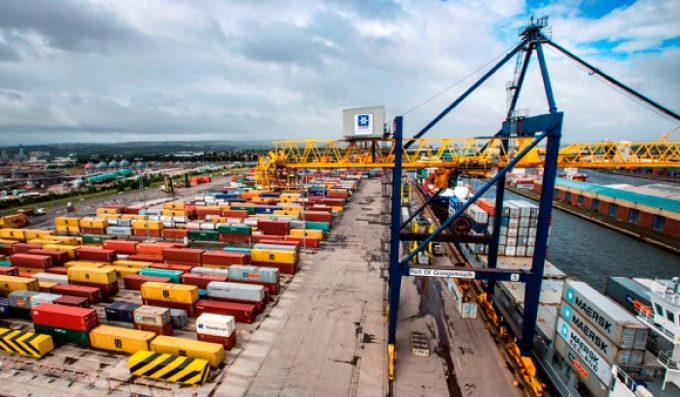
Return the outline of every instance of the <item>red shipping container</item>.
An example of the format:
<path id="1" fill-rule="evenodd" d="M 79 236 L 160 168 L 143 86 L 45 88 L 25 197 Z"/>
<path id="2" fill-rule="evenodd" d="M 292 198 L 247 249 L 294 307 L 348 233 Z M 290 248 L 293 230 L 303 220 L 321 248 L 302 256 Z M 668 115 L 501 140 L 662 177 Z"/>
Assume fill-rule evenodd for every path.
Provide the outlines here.
<path id="1" fill-rule="evenodd" d="M 212 300 L 227 302 L 243 304 L 251 304 L 255 306 L 255 313 L 258 314 L 264 311 L 266 307 L 266 302 L 269 301 L 269 297 L 265 290 L 265 296 L 262 302 L 256 302 L 234 299 L 217 297 L 213 296 L 207 297 Z M 234 281 L 237 282 L 239 281 Z"/>
<path id="2" fill-rule="evenodd" d="M 162 255 L 165 262 L 171 263 L 194 264 L 199 265 L 201 262 L 201 258 L 204 250 L 200 249 L 184 248 L 166 248 L 162 250 Z"/>
<path id="3" fill-rule="evenodd" d="M 13 276 L 19 276 L 19 273 L 18 268 L 14 267 L 10 267 L 0 266 L 0 275 Z"/>
<path id="4" fill-rule="evenodd" d="M 195 303 L 196 313 L 197 316 L 203 313 L 210 313 L 226 315 L 230 315 L 234 317 L 237 322 L 246 323 L 252 323 L 256 320 L 255 305 L 212 300 L 205 299 L 201 299 Z"/>
<path id="5" fill-rule="evenodd" d="M 206 289 L 208 284 L 213 281 L 224 282 L 228 280 L 228 277 L 224 276 L 214 275 L 201 274 L 191 273 L 186 273 L 181 276 L 181 283 L 183 284 L 194 285 L 201 289 Z"/>
<path id="6" fill-rule="evenodd" d="M 106 234 L 106 229 L 104 228 L 93 228 L 81 227 L 80 229 L 80 233 L 83 234 L 98 235 L 102 235 Z"/>
<path id="7" fill-rule="evenodd" d="M 477 200 L 476 204 L 490 216 L 495 216 L 495 203 L 487 199 L 479 198 L 481 199 Z"/>
<path id="8" fill-rule="evenodd" d="M 224 209 L 220 212 L 222 217 L 235 218 L 239 218 L 243 219 L 247 217 L 248 215 L 248 211 L 246 210 L 232 210 Z"/>
<path id="9" fill-rule="evenodd" d="M 308 221 L 328 222 L 332 222 L 332 214 L 326 212 L 318 211 L 305 211 L 303 215 L 303 220 Z"/>
<path id="10" fill-rule="evenodd" d="M 263 241 L 270 240 L 283 240 L 284 236 L 271 235 L 265 234 L 256 234 L 252 235 L 252 242 L 253 244 L 257 243 L 261 243 Z"/>
<path id="11" fill-rule="evenodd" d="M 25 269 L 30 271 L 25 271 L 21 270 L 26 268 L 19 268 L 18 276 L 20 277 L 27 278 L 31 278 L 34 273 L 37 273 L 43 271 L 40 269 Z M 33 272 L 32 272 L 29 270 L 33 270 Z"/>
<path id="12" fill-rule="evenodd" d="M 284 236 L 288 234 L 290 229 L 290 225 L 289 221 L 282 221 L 262 220 L 258 220 L 257 227 L 263 234 L 270 235 Z"/>
<path id="13" fill-rule="evenodd" d="M 331 213 L 332 211 L 332 207 L 321 204 L 313 203 L 309 203 L 305 205 L 305 211 L 320 212 Z"/>
<path id="14" fill-rule="evenodd" d="M 156 306 L 169 308 L 174 309 L 181 309 L 186 311 L 189 317 L 195 317 L 196 313 L 194 305 L 174 302 L 156 300 L 148 299 L 143 299 L 143 303 L 146 305 Z"/>
<path id="15" fill-rule="evenodd" d="M 71 281 L 72 286 L 73 285 L 85 286 L 90 287 L 99 288 L 103 297 L 111 297 L 116 295 L 119 291 L 119 289 L 117 281 L 110 284 L 102 284 L 86 282 L 78 281 Z"/>
<path id="16" fill-rule="evenodd" d="M 138 243 L 134 241 L 120 240 L 107 240 L 103 242 L 103 248 L 105 249 L 112 250 L 120 254 L 136 254 L 136 247 Z"/>
<path id="17" fill-rule="evenodd" d="M 233 332 L 229 337 L 220 336 L 208 335 L 200 333 L 197 333 L 197 338 L 199 341 L 203 341 L 207 342 L 216 343 L 223 345 L 226 350 L 231 350 L 235 346 L 236 342 L 236 332 Z"/>
<path id="18" fill-rule="evenodd" d="M 77 307 L 90 308 L 90 304 L 88 298 L 73 296 L 64 295 L 54 300 L 53 303 L 68 306 L 73 306 Z"/>
<path id="19" fill-rule="evenodd" d="M 99 324 L 97 314 L 95 310 L 90 308 L 86 308 L 74 307 L 47 303 L 43 303 L 36 306 L 31 309 L 33 324 L 42 325 L 80 331 L 88 331 Z"/>
<path id="20" fill-rule="evenodd" d="M 104 262 L 112 262 L 116 260 L 116 251 L 108 249 L 102 249 L 90 247 L 82 247 L 76 251 L 76 255 L 78 259 L 82 260 L 86 260 Z"/>
<path id="21" fill-rule="evenodd" d="M 124 277 L 125 289 L 132 290 L 140 290 L 143 283 L 147 282 L 151 282 L 170 283 L 171 279 L 167 277 L 162 277 L 141 275 L 133 274 Z"/>
<path id="22" fill-rule="evenodd" d="M 102 301 L 102 296 L 101 289 L 95 287 L 83 286 L 68 284 L 58 284 L 50 289 L 50 292 L 56 294 L 67 295 L 87 298 L 90 303 L 94 304 L 98 303 Z"/>
<path id="23" fill-rule="evenodd" d="M 221 216 L 222 209 L 220 208 L 212 208 L 200 207 L 196 207 L 196 217 L 199 219 L 205 219 L 207 215 L 212 215 Z"/>
<path id="24" fill-rule="evenodd" d="M 184 229 L 163 229 L 161 233 L 161 234 L 163 238 L 174 239 L 182 239 L 188 236 L 188 230 Z"/>
<path id="25" fill-rule="evenodd" d="M 42 245 L 38 244 L 24 243 L 17 243 L 13 246 L 14 250 L 13 253 L 30 253 L 29 250 L 41 249 Z"/>
<path id="26" fill-rule="evenodd" d="M 160 263 L 164 262 L 162 256 L 150 255 L 141 255 L 136 254 L 132 255 L 129 255 L 128 260 L 135 261 L 139 261 L 152 262 Z"/>
<path id="27" fill-rule="evenodd" d="M 245 253 L 234 252 L 216 251 L 205 251 L 202 256 L 203 264 L 229 266 L 233 264 L 248 264 L 250 261 L 250 255 Z"/>
<path id="28" fill-rule="evenodd" d="M 173 248 L 178 246 L 178 243 L 168 242 L 156 242 L 154 243 L 139 243 L 136 248 L 137 248 L 136 254 L 145 255 L 162 256 L 163 250 L 167 248 Z M 179 246 L 181 247 L 181 243 Z"/>
<path id="29" fill-rule="evenodd" d="M 12 266 L 25 268 L 38 269 L 45 269 L 49 268 L 53 266 L 53 261 L 51 256 L 43 255 L 39 255 L 23 253 L 19 253 L 11 256 L 10 258 Z"/>
<path id="30" fill-rule="evenodd" d="M 49 250 L 37 249 L 28 251 L 29 254 L 44 255 L 52 257 L 54 267 L 55 266 L 63 266 L 63 264 L 71 260 L 70 256 L 69 256 L 68 252 L 63 251 Z"/>
<path id="31" fill-rule="evenodd" d="M 54 274 L 67 275 L 68 273 L 68 268 L 67 268 L 60 266 L 56 266 L 46 269 L 47 274 L 48 273 Z"/>
<path id="32" fill-rule="evenodd" d="M 200 266 L 200 264 L 191 264 L 171 263 L 154 263 L 149 267 L 158 269 L 177 270 L 184 272 L 189 272 L 194 267 Z"/>
<path id="33" fill-rule="evenodd" d="M 135 215 L 139 214 L 139 213 L 143 207 L 142 205 L 134 205 L 136 206 L 131 206 L 125 207 L 122 211 L 123 214 L 131 214 Z"/>
<path id="34" fill-rule="evenodd" d="M 297 264 L 288 264 L 272 262 L 268 262 L 252 261 L 252 265 L 268 267 L 273 267 L 279 269 L 280 273 L 290 274 L 294 274 L 297 270 Z"/>
<path id="35" fill-rule="evenodd" d="M 287 241 L 296 241 L 300 242 L 300 247 L 303 248 L 319 248 L 320 244 L 320 240 L 317 238 L 310 237 L 294 236 L 286 236 L 283 238 Z"/>
<path id="36" fill-rule="evenodd" d="M 247 235 L 231 234 L 225 234 L 219 233 L 218 236 L 219 241 L 224 242 L 233 242 L 246 243 L 250 243 L 251 239 L 251 236 Z"/>
<path id="37" fill-rule="evenodd" d="M 148 229 L 133 229 L 132 232 L 133 232 L 133 236 L 140 237 L 162 237 L 161 234 L 161 230 Z"/>
<path id="38" fill-rule="evenodd" d="M 162 327 L 158 326 L 155 326 L 147 324 L 134 324 L 134 329 L 139 330 L 154 332 L 157 334 L 167 336 L 173 336 L 173 330 L 172 323 L 170 322 Z"/>
<path id="39" fill-rule="evenodd" d="M 326 205 L 333 206 L 343 206 L 345 202 L 345 200 L 340 198 L 322 198 L 319 202 Z"/>

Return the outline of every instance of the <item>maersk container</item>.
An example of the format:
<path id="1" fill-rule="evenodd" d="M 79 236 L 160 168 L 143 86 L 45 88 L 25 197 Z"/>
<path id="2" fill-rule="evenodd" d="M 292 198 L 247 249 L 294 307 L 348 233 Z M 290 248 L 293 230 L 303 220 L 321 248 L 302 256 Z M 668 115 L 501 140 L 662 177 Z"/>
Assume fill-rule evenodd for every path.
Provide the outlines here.
<path id="1" fill-rule="evenodd" d="M 210 268 L 204 267 L 195 267 L 191 269 L 191 273 L 210 275 L 213 275 L 229 277 L 229 270 L 227 269 Z M 232 267 L 238 265 L 231 265 Z"/>
<path id="2" fill-rule="evenodd" d="M 605 289 L 605 294 L 633 314 L 638 314 L 643 305 L 651 309 L 651 300 L 649 299 L 650 289 L 627 277 L 608 277 Z"/>
<path id="3" fill-rule="evenodd" d="M 269 283 L 279 283 L 279 271 L 277 268 L 265 267 L 261 267 L 249 265 L 233 265 L 227 270 L 229 279 L 233 280 L 254 281 Z"/>
<path id="4" fill-rule="evenodd" d="M 173 283 L 181 283 L 181 276 L 184 272 L 177 270 L 160 269 L 150 268 L 142 268 L 139 273 L 140 275 L 160 277 L 166 277 L 171 279 Z"/>
<path id="5" fill-rule="evenodd" d="M 590 345 L 592 349 L 602 356 L 604 360 L 611 364 L 617 364 L 623 366 L 640 366 L 643 360 L 645 351 L 643 343 L 642 350 L 635 350 L 630 346 L 618 346 L 607 338 L 603 334 L 587 321 L 574 311 L 574 309 L 565 302 L 562 302 L 559 312 L 561 319 L 565 321 L 569 326 L 579 334 L 584 341 Z"/>
<path id="6" fill-rule="evenodd" d="M 571 281 L 566 281 L 563 296 L 563 300 L 573 307 L 574 311 L 593 325 L 595 329 L 601 332 L 617 346 L 640 346 L 645 347 L 648 333 L 647 327 L 613 301 L 583 282 Z"/>
<path id="7" fill-rule="evenodd" d="M 257 285 L 245 284 L 226 282 L 212 282 L 208 284 L 207 291 L 209 297 L 225 299 L 231 299 L 240 301 L 260 303 L 264 301 L 265 297 L 265 291 L 264 287 Z"/>
<path id="8" fill-rule="evenodd" d="M 594 397 L 605 397 L 609 396 L 609 392 L 608 387 L 604 384 L 602 379 L 598 377 L 598 375 L 588 364 L 593 360 L 587 361 L 572 348 L 568 344 L 564 339 L 557 337 L 554 343 L 555 350 L 563 359 Z M 609 385 L 611 382 L 611 378 L 604 378 Z"/>
<path id="9" fill-rule="evenodd" d="M 188 314 L 186 310 L 178 309 L 170 309 L 170 313 L 172 325 L 174 329 L 182 329 L 187 325 L 188 321 Z"/>
<path id="10" fill-rule="evenodd" d="M 140 305 L 133 303 L 118 301 L 120 302 L 115 302 L 107 306 L 105 311 L 107 321 L 123 322 L 128 323 L 134 323 L 134 312 Z"/>

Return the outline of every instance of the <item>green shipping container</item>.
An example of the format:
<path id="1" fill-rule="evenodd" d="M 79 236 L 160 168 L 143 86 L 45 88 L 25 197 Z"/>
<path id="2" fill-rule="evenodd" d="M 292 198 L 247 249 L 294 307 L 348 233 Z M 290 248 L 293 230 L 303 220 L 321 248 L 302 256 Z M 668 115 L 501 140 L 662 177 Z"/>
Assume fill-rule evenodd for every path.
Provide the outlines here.
<path id="1" fill-rule="evenodd" d="M 82 235 L 82 239 L 84 244 L 100 244 L 104 242 L 104 241 L 111 240 L 116 238 L 116 236 L 106 235 Z"/>
<path id="2" fill-rule="evenodd" d="M 245 206 L 233 205 L 232 204 L 231 209 L 236 210 L 245 210 L 247 211 L 249 215 L 253 215 L 257 212 L 255 212 L 255 207 L 253 206 Z"/>
<path id="3" fill-rule="evenodd" d="M 223 234 L 249 235 L 252 235 L 252 228 L 248 225 L 241 225 L 237 224 L 227 225 L 221 224 L 223 225 L 219 225 L 217 229 L 218 233 Z"/>
<path id="4" fill-rule="evenodd" d="M 35 331 L 37 333 L 41 333 L 51 335 L 55 341 L 63 343 L 69 343 L 78 345 L 89 348 L 90 344 L 88 332 L 72 330 L 61 328 L 42 325 L 34 325 Z"/>
<path id="5" fill-rule="evenodd" d="M 183 272 L 178 270 L 164 269 L 146 268 L 142 268 L 139 272 L 140 275 L 152 276 L 161 277 L 165 277 L 170 278 L 173 283 L 181 283 L 181 277 Z"/>
<path id="6" fill-rule="evenodd" d="M 193 241 L 218 241 L 218 232 L 210 230 L 191 230 L 188 234 L 189 239 Z"/>
<path id="7" fill-rule="evenodd" d="M 330 229 L 330 223 L 326 222 L 319 222 L 307 221 L 306 224 L 306 229 L 316 230 L 329 231 Z"/>
<path id="8" fill-rule="evenodd" d="M 12 265 L 11 261 L 0 261 L 0 266 L 3 266 L 8 267 L 12 266 Z"/>

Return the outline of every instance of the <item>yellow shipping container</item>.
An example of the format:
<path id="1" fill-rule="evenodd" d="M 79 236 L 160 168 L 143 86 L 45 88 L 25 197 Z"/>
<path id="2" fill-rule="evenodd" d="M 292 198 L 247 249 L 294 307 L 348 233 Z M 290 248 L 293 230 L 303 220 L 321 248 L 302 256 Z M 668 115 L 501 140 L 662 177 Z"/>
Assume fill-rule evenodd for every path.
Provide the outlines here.
<path id="1" fill-rule="evenodd" d="M 118 280 L 122 280 L 125 276 L 131 275 L 138 274 L 140 269 L 121 266 L 110 266 L 115 269 Z"/>
<path id="2" fill-rule="evenodd" d="M 67 274 L 69 281 L 85 282 L 106 285 L 116 282 L 117 278 L 116 271 L 111 267 L 94 268 L 83 266 L 74 266 L 69 268 Z"/>
<path id="3" fill-rule="evenodd" d="M 250 190 L 252 191 L 245 191 L 241 193 L 241 197 L 244 198 L 248 199 L 258 197 L 260 196 L 260 192 L 255 190 Z"/>
<path id="4" fill-rule="evenodd" d="M 0 275 L 0 295 L 5 296 L 11 292 L 19 290 L 24 290 L 39 291 L 40 287 L 37 279 L 33 278 Z"/>
<path id="5" fill-rule="evenodd" d="M 164 209 L 162 212 L 162 216 L 187 216 L 188 214 L 186 210 L 182 209 L 174 209 L 176 210 L 170 209 Z"/>
<path id="6" fill-rule="evenodd" d="M 94 211 L 97 215 L 106 214 L 120 214 L 120 209 L 116 208 L 98 208 Z"/>
<path id="7" fill-rule="evenodd" d="M 302 210 L 302 206 L 298 204 L 284 203 L 279 203 L 279 205 L 278 206 L 282 208 L 284 210 L 291 210 L 300 211 Z"/>
<path id="8" fill-rule="evenodd" d="M 18 241 L 5 239 L 0 239 L 0 247 L 11 247 L 16 244 L 18 243 Z"/>
<path id="9" fill-rule="evenodd" d="M 42 238 L 46 240 L 51 240 L 55 241 L 55 244 L 59 243 L 65 245 L 77 245 L 77 238 L 73 236 L 59 236 L 49 235 L 51 236 L 46 236 Z"/>
<path id="10" fill-rule="evenodd" d="M 290 216 L 294 217 L 299 218 L 300 214 L 300 211 L 294 210 L 274 210 L 273 213 L 273 215 L 284 216 Z"/>
<path id="11" fill-rule="evenodd" d="M 182 202 L 167 202 L 163 204 L 163 209 L 168 210 L 185 210 L 186 208 L 186 204 Z"/>
<path id="12" fill-rule="evenodd" d="M 108 222 L 106 219 L 90 218 L 84 218 L 80 220 L 79 225 L 80 228 L 104 228 L 108 227 Z"/>
<path id="13" fill-rule="evenodd" d="M 343 212 L 344 208 L 341 206 L 331 206 L 332 211 L 335 212 Z"/>
<path id="14" fill-rule="evenodd" d="M 42 238 L 42 237 L 51 235 L 53 232 L 49 230 L 26 229 L 25 229 L 24 234 L 25 232 L 25 238 L 27 241 L 30 240 Z"/>
<path id="15" fill-rule="evenodd" d="M 198 287 L 191 285 L 176 284 L 170 283 L 148 282 L 142 284 L 141 290 L 142 298 L 147 299 L 189 304 L 194 304 L 199 298 L 199 294 Z"/>
<path id="16" fill-rule="evenodd" d="M 0 229 L 0 238 L 5 239 L 18 241 L 25 242 L 25 231 L 22 229 L 12 229 L 6 228 L 8 229 Z"/>
<path id="17" fill-rule="evenodd" d="M 121 214 L 97 214 L 97 217 L 103 219 L 119 219 L 121 218 Z"/>
<path id="18" fill-rule="evenodd" d="M 297 261 L 297 256 L 295 251 L 274 250 L 268 249 L 253 249 L 251 252 L 251 260 L 259 262 L 271 262 L 287 264 L 295 264 Z"/>
<path id="19" fill-rule="evenodd" d="M 75 217 L 58 217 L 56 218 L 55 219 L 55 224 L 56 226 L 69 227 L 69 226 L 74 227 L 78 227 L 79 223 L 79 218 Z"/>
<path id="20" fill-rule="evenodd" d="M 112 262 L 115 267 L 122 267 L 139 269 L 144 268 L 150 267 L 153 263 L 153 262 L 140 261 L 124 260 L 119 260 Z"/>
<path id="21" fill-rule="evenodd" d="M 229 265 L 208 264 L 207 264 L 203 264 L 202 268 L 203 267 L 209 268 L 224 269 L 228 269 L 229 267 Z"/>
<path id="22" fill-rule="evenodd" d="M 321 230 L 303 229 L 291 229 L 289 234 L 292 236 L 301 237 L 311 237 L 321 239 L 323 239 L 325 233 Z"/>
<path id="23" fill-rule="evenodd" d="M 55 282 L 49 281 L 38 280 L 40 291 L 49 293 L 53 287 L 57 285 L 59 283 Z M 37 269 L 32 269 L 35 270 Z"/>
<path id="24" fill-rule="evenodd" d="M 163 228 L 163 222 L 161 221 L 151 221 L 133 220 L 131 223 L 133 229 L 140 230 L 146 230 L 147 228 L 151 230 L 162 230 Z"/>
<path id="25" fill-rule="evenodd" d="M 212 223 L 227 223 L 228 218 L 226 217 L 212 217 L 211 220 Z"/>
<path id="26" fill-rule="evenodd" d="M 216 368 L 223 362 L 225 354 L 224 346 L 220 344 L 214 343 L 190 340 L 185 338 L 173 337 L 160 335 L 153 339 L 150 345 L 152 351 L 184 356 L 206 360 L 212 367 Z"/>
<path id="27" fill-rule="evenodd" d="M 141 350 L 149 350 L 151 341 L 157 334 L 150 331 L 143 331 L 107 325 L 101 325 L 96 327 L 89 332 L 89 338 L 91 346 L 98 349 L 116 352 L 121 352 L 133 354 Z"/>
<path id="28" fill-rule="evenodd" d="M 39 244 L 43 246 L 51 244 L 57 244 L 54 240 L 44 239 L 39 239 L 41 238 L 37 239 L 28 240 L 28 243 L 33 244 Z"/>
<path id="29" fill-rule="evenodd" d="M 72 259 L 76 259 L 76 250 L 80 247 L 76 245 L 69 245 L 57 243 L 54 244 L 48 244 L 43 246 L 43 249 L 49 250 L 53 250 L 66 252 L 70 255 L 68 256 Z"/>
<path id="30" fill-rule="evenodd" d="M 101 268 L 105 266 L 109 266 L 111 264 L 108 262 L 93 261 L 85 260 L 77 260 L 73 261 L 69 261 L 65 263 L 64 262 L 64 267 L 68 268 L 76 266 L 82 266 L 92 268 Z"/>

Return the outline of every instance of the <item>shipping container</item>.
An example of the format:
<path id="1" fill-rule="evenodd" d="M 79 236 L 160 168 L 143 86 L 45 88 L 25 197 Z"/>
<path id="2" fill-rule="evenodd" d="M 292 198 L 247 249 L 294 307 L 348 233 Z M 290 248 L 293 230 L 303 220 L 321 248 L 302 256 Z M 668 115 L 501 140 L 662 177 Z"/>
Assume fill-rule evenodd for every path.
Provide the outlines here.
<path id="1" fill-rule="evenodd" d="M 81 247 L 77 252 L 77 258 L 80 260 L 86 260 L 104 262 L 112 262 L 116 260 L 116 251 L 108 249 L 100 249 L 88 247 Z"/>
<path id="2" fill-rule="evenodd" d="M 49 244 L 43 246 L 43 249 L 48 250 L 53 250 L 65 252 L 68 254 L 70 259 L 76 259 L 76 251 L 81 247 L 77 245 L 55 244 Z"/>
<path id="3" fill-rule="evenodd" d="M 215 281 L 220 282 L 224 282 L 228 280 L 228 277 L 223 276 L 202 274 L 192 273 L 186 273 L 182 275 L 181 280 L 182 284 L 193 285 L 201 289 L 206 289 L 209 283 Z"/>
<path id="4" fill-rule="evenodd" d="M 51 256 L 31 254 L 25 253 L 18 253 L 11 256 L 10 259 L 12 266 L 23 268 L 42 269 L 46 269 L 53 266 L 53 260 Z"/>
<path id="5" fill-rule="evenodd" d="M 162 327 L 171 323 L 171 318 L 170 309 L 162 307 L 142 305 L 133 310 L 133 322 L 136 324 L 149 325 L 157 327 Z"/>
<path id="6" fill-rule="evenodd" d="M 45 281 L 59 283 L 67 283 L 68 281 L 67 276 L 63 275 L 43 272 L 41 273 L 36 273 L 32 275 L 32 277 L 37 279 L 40 281 Z"/>
<path id="7" fill-rule="evenodd" d="M 585 283 L 571 280 L 566 282 L 563 296 L 563 300 L 573 307 L 574 311 L 587 321 L 594 325 L 594 328 L 603 333 L 606 337 L 617 345 L 638 346 L 640 338 L 644 335 L 645 341 L 647 330 L 646 326 L 611 300 Z"/>
<path id="8" fill-rule="evenodd" d="M 650 289 L 634 280 L 627 277 L 612 277 L 608 277 L 605 289 L 605 295 L 612 299 L 631 313 L 638 316 L 641 312 L 651 313 L 652 309 L 651 301 L 649 297 Z"/>
<path id="9" fill-rule="evenodd" d="M 52 262 L 53 266 L 63 266 L 63 264 L 70 260 L 70 258 L 67 252 L 51 250 L 40 249 L 37 249 L 26 252 L 30 254 L 50 256 L 52 258 Z"/>
<path id="10" fill-rule="evenodd" d="M 196 267 L 192 268 L 191 273 L 198 274 L 213 275 L 220 276 L 228 278 L 229 276 L 229 270 L 227 269 L 214 268 L 206 267 Z"/>
<path id="11" fill-rule="evenodd" d="M 69 268 L 76 266 L 79 266 L 93 268 L 103 268 L 101 267 L 109 266 L 111 264 L 108 262 L 102 262 L 83 260 L 76 260 L 74 261 L 68 261 L 64 263 L 64 267 Z"/>
<path id="12" fill-rule="evenodd" d="M 168 263 L 200 265 L 202 256 L 204 250 L 200 249 L 182 248 L 167 248 L 162 250 L 162 254 L 164 261 Z"/>
<path id="13" fill-rule="evenodd" d="M 125 289 L 132 290 L 140 290 L 142 285 L 146 282 L 170 283 L 171 279 L 167 277 L 148 276 L 136 274 L 134 275 L 128 275 L 124 277 Z"/>
<path id="14" fill-rule="evenodd" d="M 44 303 L 54 303 L 55 300 L 63 296 L 62 295 L 42 292 L 35 295 L 30 296 L 30 304 L 31 308 L 38 306 Z"/>
<path id="15" fill-rule="evenodd" d="M 181 276 L 184 272 L 177 270 L 162 269 L 148 268 L 142 268 L 139 273 L 140 275 L 161 277 L 165 277 L 170 278 L 173 283 L 181 283 Z"/>
<path id="16" fill-rule="evenodd" d="M 206 288 L 208 297 L 215 299 L 224 299 L 249 303 L 260 304 L 265 301 L 265 293 L 264 286 L 230 282 L 210 282 Z M 263 306 L 259 309 L 262 310 Z"/>
<path id="17" fill-rule="evenodd" d="M 178 247 L 178 243 L 166 242 L 155 242 L 153 243 L 140 243 L 137 245 L 137 249 L 136 253 L 138 254 L 145 255 L 162 256 L 163 250 L 166 249 Z"/>
<path id="18" fill-rule="evenodd" d="M 105 285 L 108 285 L 117 281 L 117 277 L 115 269 L 109 267 L 95 268 L 80 266 L 74 266 L 69 268 L 68 269 L 68 277 L 70 282 L 82 282 Z"/>
<path id="19" fill-rule="evenodd" d="M 173 328 L 172 323 L 165 324 L 164 326 L 158 326 L 147 324 L 139 324 L 135 323 L 133 327 L 137 330 L 143 331 L 147 331 L 155 333 L 160 335 L 173 336 Z"/>
<path id="20" fill-rule="evenodd" d="M 112 250 L 119 254 L 136 254 L 136 247 L 138 243 L 134 241 L 118 240 L 108 240 L 103 243 L 103 249 Z"/>
<path id="21" fill-rule="evenodd" d="M 73 306 L 77 307 L 90 308 L 90 303 L 88 299 L 89 298 L 81 297 L 64 295 L 57 299 L 53 301 L 54 304 L 59 304 L 67 306 Z"/>
<path id="22" fill-rule="evenodd" d="M 224 360 L 225 353 L 224 346 L 213 343 L 189 340 L 184 338 L 171 337 L 165 336 L 157 336 L 151 343 L 151 350 L 158 352 L 184 356 L 206 360 L 213 368 L 217 368 Z"/>
<path id="23" fill-rule="evenodd" d="M 7 297 L 10 292 L 21 290 L 38 291 L 40 290 L 39 284 L 37 279 L 33 278 L 28 278 L 12 276 L 0 275 L 0 295 Z"/>
<path id="24" fill-rule="evenodd" d="M 202 335 L 212 336 L 217 338 L 210 338 L 214 342 L 221 343 L 228 351 L 236 345 L 236 330 L 235 317 L 228 315 L 222 315 L 210 313 L 204 313 L 196 318 L 196 330 L 198 338 L 200 339 Z"/>
<path id="25" fill-rule="evenodd" d="M 237 322 L 246 323 L 253 323 L 257 316 L 255 304 L 240 303 L 205 299 L 200 299 L 195 305 L 197 315 L 204 313 L 212 313 L 233 316 Z"/>
<path id="26" fill-rule="evenodd" d="M 56 327 L 80 331 L 88 331 L 99 324 L 96 310 L 89 308 L 70 307 L 56 304 L 45 303 L 32 308 L 31 312 L 34 324 Z"/>
<path id="27" fill-rule="evenodd" d="M 90 348 L 89 341 L 88 331 L 82 331 L 53 326 L 38 324 L 34 324 L 34 328 L 37 333 L 46 334 L 51 336 L 56 342 L 75 344 L 86 348 Z M 68 307 L 67 305 L 62 307 Z"/>
<path id="28" fill-rule="evenodd" d="M 189 265 L 185 264 L 165 263 L 153 263 L 150 267 L 154 269 L 175 270 L 173 271 L 189 272 L 193 267 L 200 266 L 200 264 Z"/>
<path id="29" fill-rule="evenodd" d="M 9 266 L 11 267 L 0 266 L 0 275 L 9 276 L 19 276 L 19 273 L 18 268 Z"/>
<path id="30" fill-rule="evenodd" d="M 36 249 L 41 249 L 42 245 L 40 244 L 28 243 L 17 243 L 13 245 L 15 254 L 22 253 L 27 253 L 31 250 Z"/>
<path id="31" fill-rule="evenodd" d="M 128 365 L 131 375 L 146 377 L 151 379 L 164 381 L 172 383 L 191 385 L 203 385 L 208 378 L 210 373 L 210 366 L 207 360 L 176 356 L 149 351 L 142 350 L 133 354 L 128 360 Z"/>
<path id="32" fill-rule="evenodd" d="M 134 318 L 133 313 L 140 305 L 134 303 L 119 301 L 111 303 L 107 306 L 105 310 L 106 316 L 107 321 L 123 322 L 128 323 L 133 323 Z"/>
<path id="33" fill-rule="evenodd" d="M 138 269 L 150 267 L 153 263 L 153 262 L 138 261 L 128 260 L 117 260 L 112 263 L 112 264 L 117 267 L 123 267 L 134 268 Z"/>
<path id="34" fill-rule="evenodd" d="M 8 294 L 8 302 L 9 306 L 17 308 L 26 309 L 31 310 L 31 298 L 36 295 L 41 293 L 38 291 L 16 290 Z M 30 317 L 30 311 L 29 314 Z"/>
<path id="35" fill-rule="evenodd" d="M 199 299 L 198 287 L 191 285 L 186 285 L 167 283 L 147 282 L 142 285 L 141 290 L 143 299 L 173 302 L 185 304 L 193 304 Z"/>
<path id="36" fill-rule="evenodd" d="M 575 340 L 571 343 L 563 338 L 561 332 L 559 336 L 555 338 L 554 345 L 555 350 L 568 364 L 578 377 L 587 387 L 590 392 L 597 397 L 604 397 L 608 396 L 608 386 L 612 381 L 611 367 L 596 354 L 589 351 L 587 346 L 584 342 L 582 346 L 577 344 L 580 338 Z M 593 353 L 587 356 L 585 355 Z"/>
<path id="37" fill-rule="evenodd" d="M 61 275 L 67 276 L 67 272 L 68 270 L 67 268 L 62 266 L 57 266 L 59 267 L 52 267 L 48 269 L 46 269 L 46 273 Z"/>
<path id="38" fill-rule="evenodd" d="M 4 328 L 0 328 L 0 349 L 12 354 L 16 353 L 20 355 L 36 358 L 41 358 L 47 354 L 54 350 L 54 343 L 52 337 L 49 335 Z"/>
<path id="39" fill-rule="evenodd" d="M 129 354 L 133 354 L 141 350 L 149 350 L 151 340 L 157 336 L 153 332 L 134 330 L 120 327 L 105 325 L 100 325 L 90 331 L 89 335 L 91 347 L 103 350 L 117 352 L 123 352 Z"/>
<path id="40" fill-rule="evenodd" d="M 181 329 L 185 327 L 188 323 L 189 319 L 188 313 L 184 310 L 178 309 L 170 309 L 171 322 L 174 329 Z"/>
<path id="41" fill-rule="evenodd" d="M 129 255 L 127 259 L 132 261 L 139 262 L 144 262 L 159 263 L 163 262 L 162 256 L 149 255 L 141 254 L 132 254 L 134 255 Z"/>
<path id="42" fill-rule="evenodd" d="M 284 250 L 258 249 L 253 249 L 251 252 L 251 260 L 254 264 L 255 262 L 268 263 L 293 264 L 297 263 L 297 256 L 294 251 Z"/>
<path id="43" fill-rule="evenodd" d="M 214 251 L 205 251 L 202 257 L 204 265 L 209 264 L 226 266 L 227 267 L 231 265 L 238 264 L 248 264 L 250 261 L 250 254 L 236 252 Z"/>
<path id="44" fill-rule="evenodd" d="M 51 292 L 63 295 L 68 295 L 87 298 L 91 304 L 96 304 L 102 301 L 102 293 L 100 288 L 85 286 L 74 285 L 66 284 L 57 284 L 56 286 L 52 287 Z"/>

